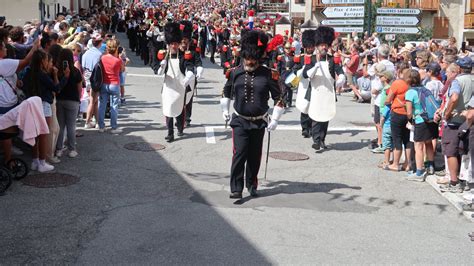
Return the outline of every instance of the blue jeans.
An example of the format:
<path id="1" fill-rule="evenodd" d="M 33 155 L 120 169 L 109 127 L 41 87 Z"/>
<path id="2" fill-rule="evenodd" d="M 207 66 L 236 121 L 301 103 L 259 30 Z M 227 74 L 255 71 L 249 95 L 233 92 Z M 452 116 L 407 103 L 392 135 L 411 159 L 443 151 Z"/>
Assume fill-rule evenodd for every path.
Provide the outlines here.
<path id="1" fill-rule="evenodd" d="M 107 84 L 103 84 L 100 91 L 99 104 L 98 108 L 99 110 L 99 128 L 105 128 L 105 122 L 104 122 L 107 103 L 110 98 L 110 113 L 111 117 L 110 121 L 112 129 L 116 129 L 117 127 L 118 108 L 119 102 L 120 90 L 119 85 Z"/>

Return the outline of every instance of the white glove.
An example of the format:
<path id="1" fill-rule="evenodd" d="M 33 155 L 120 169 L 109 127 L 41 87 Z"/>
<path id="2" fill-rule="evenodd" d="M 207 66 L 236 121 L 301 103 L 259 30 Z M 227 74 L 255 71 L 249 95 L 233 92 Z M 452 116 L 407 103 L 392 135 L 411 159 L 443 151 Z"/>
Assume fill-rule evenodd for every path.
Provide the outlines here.
<path id="1" fill-rule="evenodd" d="M 167 63 L 167 60 L 162 60 L 160 63 L 160 67 L 157 72 L 157 75 L 163 75 L 165 71 Z"/>
<path id="2" fill-rule="evenodd" d="M 317 70 L 320 66 L 320 64 L 321 63 L 317 62 L 314 67 L 308 70 L 307 73 L 308 78 L 311 79 L 313 78 Z"/>
<path id="3" fill-rule="evenodd" d="M 230 102 L 231 102 L 230 98 L 224 98 L 226 97 L 222 98 L 221 97 L 220 103 L 221 109 L 223 113 L 223 117 L 225 121 L 229 121 L 230 119 L 229 111 L 230 107 Z"/>
<path id="4" fill-rule="evenodd" d="M 196 75 L 197 79 L 200 79 L 202 77 L 203 67 L 199 66 L 201 67 L 197 67 Z"/>
<path id="5" fill-rule="evenodd" d="M 189 84 L 190 80 L 194 78 L 194 73 L 191 71 L 187 71 L 184 80 L 183 78 L 184 84 L 184 85 L 186 88 Z"/>
<path id="6" fill-rule="evenodd" d="M 278 124 L 278 121 L 276 120 L 270 120 L 272 121 L 268 124 L 267 129 L 268 131 L 272 131 L 276 129 Z"/>
<path id="7" fill-rule="evenodd" d="M 224 121 L 227 122 L 230 120 L 230 116 L 228 112 L 223 112 L 222 116 L 223 116 Z"/>

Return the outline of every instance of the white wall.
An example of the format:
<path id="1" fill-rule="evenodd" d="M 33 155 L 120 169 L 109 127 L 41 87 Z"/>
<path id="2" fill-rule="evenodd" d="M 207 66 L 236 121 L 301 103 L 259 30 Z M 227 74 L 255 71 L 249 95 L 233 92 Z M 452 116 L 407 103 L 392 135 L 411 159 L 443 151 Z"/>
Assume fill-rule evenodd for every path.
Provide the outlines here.
<path id="1" fill-rule="evenodd" d="M 38 0 L 17 0 L 13 1 L 5 0 L 0 0 L 0 16 L 5 16 L 7 23 L 11 25 L 20 26 L 24 25 L 26 21 L 30 21 L 33 19 L 40 19 L 40 14 Z"/>

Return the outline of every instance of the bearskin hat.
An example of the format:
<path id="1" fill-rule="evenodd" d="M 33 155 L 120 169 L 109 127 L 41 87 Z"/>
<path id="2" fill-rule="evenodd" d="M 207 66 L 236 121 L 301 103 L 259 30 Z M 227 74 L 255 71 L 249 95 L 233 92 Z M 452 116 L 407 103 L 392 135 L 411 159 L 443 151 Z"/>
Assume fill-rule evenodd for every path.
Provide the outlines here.
<path id="1" fill-rule="evenodd" d="M 243 32 L 241 39 L 241 57 L 245 59 L 248 58 L 259 60 L 264 56 L 267 46 L 268 41 L 268 37 L 263 31 L 255 30 Z"/>
<path id="2" fill-rule="evenodd" d="M 317 46 L 323 43 L 328 45 L 331 46 L 335 38 L 335 31 L 333 28 L 326 26 L 320 26 L 316 29 L 316 33 L 314 37 L 315 41 L 315 45 Z"/>
<path id="3" fill-rule="evenodd" d="M 316 30 L 305 30 L 302 35 L 302 46 L 305 48 L 312 47 L 316 46 L 316 39 L 315 41 Z"/>
<path id="4" fill-rule="evenodd" d="M 180 27 L 180 24 L 175 22 L 170 22 L 166 24 L 164 28 L 165 40 L 167 44 L 170 44 L 176 42 L 180 43 L 182 39 L 183 36 L 182 31 Z"/>
<path id="5" fill-rule="evenodd" d="M 184 20 L 179 23 L 182 25 L 184 25 L 184 29 L 183 26 L 179 26 L 182 28 L 183 28 L 182 33 L 182 37 L 185 38 L 190 39 L 192 38 L 193 30 L 193 25 L 190 21 L 186 20 Z"/>

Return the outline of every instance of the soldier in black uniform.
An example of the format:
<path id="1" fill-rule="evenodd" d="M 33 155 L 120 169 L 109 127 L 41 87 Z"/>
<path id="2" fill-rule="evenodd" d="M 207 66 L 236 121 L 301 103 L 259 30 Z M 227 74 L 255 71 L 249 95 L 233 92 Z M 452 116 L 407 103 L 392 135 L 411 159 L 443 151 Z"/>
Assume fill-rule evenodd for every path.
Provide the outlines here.
<path id="1" fill-rule="evenodd" d="M 241 42 L 242 46 L 241 50 L 242 64 L 232 70 L 223 90 L 223 97 L 221 101 L 221 107 L 223 111 L 223 116 L 227 123 L 230 118 L 229 111 L 231 98 L 234 98 L 234 112 L 230 125 L 233 130 L 233 153 L 230 184 L 231 190 L 230 198 L 241 198 L 244 185 L 244 174 L 246 182 L 246 186 L 252 197 L 258 196 L 257 191 L 258 182 L 257 177 L 260 165 L 263 140 L 266 127 L 269 131 L 275 129 L 284 110 L 280 90 L 278 84 L 278 73 L 274 73 L 268 68 L 261 65 L 261 60 L 265 53 L 268 37 L 261 31 L 249 31 L 242 34 Z M 268 123 L 268 101 L 271 97 L 275 104 L 271 120 Z"/>
<path id="2" fill-rule="evenodd" d="M 186 53 L 190 51 L 181 51 L 179 48 L 182 41 L 182 27 L 179 23 L 169 22 L 164 29 L 166 42 L 168 45 L 169 51 L 167 52 L 162 50 L 158 54 L 158 58 L 160 67 L 157 74 L 162 75 L 167 73 L 169 68 L 169 60 L 179 58 L 179 70 L 184 76 L 183 80 L 179 80 L 178 82 L 185 84 L 186 92 L 190 90 L 189 81 L 195 78 L 194 71 L 194 63 L 192 58 L 187 58 Z M 184 125 L 185 121 L 185 101 L 179 104 L 182 104 L 182 113 L 176 117 L 176 124 L 178 131 L 178 136 L 183 136 Z M 173 117 L 166 117 L 166 122 L 168 130 L 168 134 L 165 139 L 169 142 L 174 141 L 174 121 Z M 166 93 L 165 89 L 167 84 L 164 84 L 165 88 L 163 93 Z M 165 77 L 164 83 L 167 82 Z M 163 59 L 159 57 L 163 55 Z"/>
<path id="3" fill-rule="evenodd" d="M 317 54 L 312 56 L 310 64 L 305 64 L 302 75 L 303 78 L 311 79 L 319 66 L 319 62 L 328 62 L 328 66 L 329 72 L 334 81 L 343 78 L 340 76 L 344 74 L 341 68 L 338 68 L 334 62 L 334 59 L 332 55 L 328 54 L 329 47 L 331 47 L 335 37 L 335 32 L 333 28 L 325 26 L 320 26 L 315 30 L 315 34 L 313 36 Z M 313 139 L 313 144 L 312 146 L 316 151 L 328 149 L 325 143 L 325 138 L 327 134 L 329 121 L 314 121 L 308 116 L 311 122 L 311 131 Z M 311 87 L 306 95 L 308 102 L 311 98 Z M 335 90 L 335 85 L 333 82 L 331 89 Z"/>
<path id="4" fill-rule="evenodd" d="M 291 86 L 285 84 L 285 81 L 288 76 L 293 73 L 294 61 L 293 57 L 293 53 L 291 50 L 291 43 L 286 43 L 284 47 L 284 53 L 277 56 L 277 60 L 278 64 L 277 69 L 280 74 L 280 78 L 279 83 L 283 93 L 286 105 L 286 107 L 291 107 L 293 99 L 293 91 Z"/>
<path id="5" fill-rule="evenodd" d="M 192 62 L 194 67 L 195 79 L 195 85 L 193 89 L 197 88 L 197 83 L 198 79 L 202 76 L 203 71 L 202 62 L 200 55 L 196 52 L 196 48 L 193 37 L 193 26 L 192 22 L 185 20 L 181 21 L 181 25 L 184 25 L 183 32 L 183 38 L 180 47 L 180 51 L 187 53 L 193 58 L 187 60 Z M 186 127 L 190 127 L 191 123 L 192 107 L 193 103 L 194 93 L 186 107 L 186 114 L 185 119 L 186 123 Z"/>

